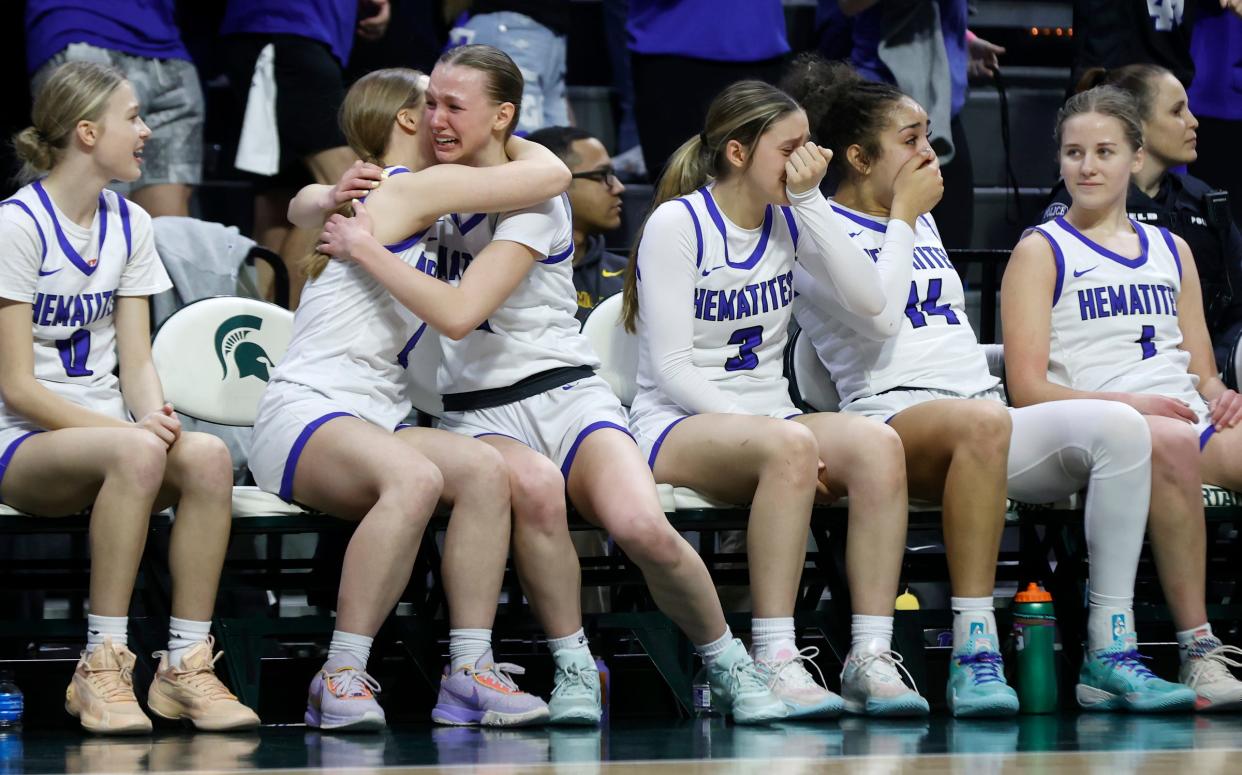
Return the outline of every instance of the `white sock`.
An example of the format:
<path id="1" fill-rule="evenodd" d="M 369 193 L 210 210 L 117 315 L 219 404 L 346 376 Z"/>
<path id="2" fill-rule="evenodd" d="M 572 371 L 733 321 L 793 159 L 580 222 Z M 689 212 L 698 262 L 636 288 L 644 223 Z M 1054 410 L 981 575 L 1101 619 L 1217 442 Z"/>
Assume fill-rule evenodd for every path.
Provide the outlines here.
<path id="1" fill-rule="evenodd" d="M 721 637 L 706 644 L 694 646 L 697 652 L 703 660 L 705 666 L 711 666 L 726 650 L 733 643 L 734 637 L 730 629 L 726 625 L 726 629 Z"/>
<path id="2" fill-rule="evenodd" d="M 851 618 L 851 651 L 864 648 L 878 653 L 891 650 L 891 645 L 894 622 L 894 616 L 879 616 L 854 614 Z"/>
<path id="3" fill-rule="evenodd" d="M 752 618 L 752 643 L 751 652 L 753 657 L 771 663 L 791 659 L 798 654 L 793 617 L 780 617 L 778 618 Z"/>
<path id="4" fill-rule="evenodd" d="M 589 653 L 589 644 L 583 629 L 579 628 L 577 631 L 567 636 L 558 638 L 549 638 L 547 642 L 550 650 L 554 654 L 566 649 L 571 650 L 580 650 Z"/>
<path id="5" fill-rule="evenodd" d="M 450 671 L 455 672 L 464 667 L 473 667 L 481 657 L 491 649 L 491 629 L 450 629 L 449 634 L 450 638 L 449 647 L 451 663 Z"/>
<path id="6" fill-rule="evenodd" d="M 128 616 L 114 617 L 88 614 L 87 641 L 86 651 L 88 655 L 103 644 L 105 638 L 110 638 L 114 646 L 127 646 L 127 630 Z"/>
<path id="7" fill-rule="evenodd" d="M 361 661 L 361 667 L 366 668 L 374 638 L 338 630 L 334 630 L 329 648 L 328 657 L 329 661 L 336 656 L 347 653 Z"/>
<path id="8" fill-rule="evenodd" d="M 1196 650 L 1192 648 L 1193 644 L 1200 639 L 1210 638 L 1214 641 L 1211 646 L 1219 645 L 1219 641 L 1215 638 L 1210 623 L 1205 623 L 1200 626 L 1183 631 L 1177 631 L 1176 636 L 1180 663 L 1184 663 L 1189 659 L 1204 656 Z"/>
<path id="9" fill-rule="evenodd" d="M 965 598 L 953 596 L 950 601 L 954 613 L 953 624 L 953 648 L 955 652 L 969 645 L 973 651 L 972 636 L 981 632 L 995 636 L 997 633 L 994 612 L 994 602 L 992 597 Z"/>
<path id="10" fill-rule="evenodd" d="M 168 656 L 169 664 L 175 668 L 179 668 L 183 657 L 196 645 L 207 641 L 210 633 L 211 622 L 182 619 L 175 617 L 170 617 Z"/>
<path id="11" fill-rule="evenodd" d="M 1104 595 L 1091 591 L 1089 597 L 1087 632 L 1087 649 L 1088 653 L 1117 647 L 1127 633 L 1133 633 L 1133 597 L 1124 598 Z"/>

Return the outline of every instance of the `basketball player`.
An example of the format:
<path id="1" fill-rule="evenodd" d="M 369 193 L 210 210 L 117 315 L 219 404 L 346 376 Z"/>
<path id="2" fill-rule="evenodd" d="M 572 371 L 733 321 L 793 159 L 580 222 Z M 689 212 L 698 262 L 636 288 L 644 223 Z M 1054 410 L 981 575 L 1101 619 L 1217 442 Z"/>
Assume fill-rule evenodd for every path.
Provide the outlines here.
<path id="1" fill-rule="evenodd" d="M 891 645 L 892 619 L 906 531 L 906 488 L 899 441 L 891 429 L 864 419 L 830 413 L 802 415 L 792 404 L 781 367 L 793 297 L 794 254 L 827 283 L 847 289 L 859 315 L 880 310 L 879 278 L 867 255 L 852 244 L 817 189 L 832 155 L 809 141 L 806 114 L 791 97 L 763 81 L 743 81 L 724 89 L 709 106 L 704 131 L 681 146 L 668 163 L 628 273 L 625 323 L 640 336 L 638 388 L 631 414 L 633 428 L 657 481 L 691 487 L 718 499 L 752 505 L 747 539 L 754 608 L 752 654 L 767 684 L 796 718 L 839 715 L 842 710 L 890 715 L 926 714 L 927 702 L 903 683 Z M 847 564 L 853 610 L 853 643 L 843 679 L 844 700 L 815 681 L 807 668 L 815 649 L 797 649 L 793 622 L 812 506 L 817 494 L 824 500 L 849 494 Z"/>
<path id="2" fill-rule="evenodd" d="M 1133 590 L 1150 490 L 1150 437 L 1139 413 L 1112 402 L 1082 400 L 1009 410 L 966 317 L 963 285 L 943 246 L 930 211 L 940 196 L 934 154 L 928 142 L 928 118 L 922 107 L 891 85 L 866 81 L 848 67 L 809 57 L 800 59 L 786 80 L 815 116 L 819 133 L 843 161 L 833 207 L 884 277 L 888 302 L 883 315 L 863 320 L 843 308 L 840 295 L 799 272 L 795 314 L 833 378 L 847 411 L 881 419 L 901 434 L 912 491 L 919 497 L 942 502 L 954 597 L 954 646 L 946 700 L 955 716 L 1003 716 L 1017 711 L 1017 697 L 1004 681 L 991 599 L 1005 493 L 1023 502 L 1051 502 L 1088 488 L 1085 519 L 1091 569 L 1087 662 L 1103 661 L 1123 652 L 1116 639 L 1133 631 Z M 1124 696 L 1133 710 L 1187 709 L 1194 699 L 1184 687 L 1154 680 L 1135 680 Z M 1086 670 L 1077 694 L 1087 704 L 1102 690 L 1103 674 Z M 972 521 L 987 537 L 970 545 L 960 531 Z M 1132 653 L 1116 664 L 1130 670 L 1139 663 Z"/>
<path id="3" fill-rule="evenodd" d="M 1131 95 L 1106 85 L 1074 95 L 1058 113 L 1057 132 L 1061 175 L 1073 200 L 1067 212 L 1026 235 L 1014 250 L 1001 288 L 1008 387 L 1017 406 L 1084 398 L 1104 399 L 1130 405 L 1144 415 L 1151 432 L 1153 472 L 1149 529 L 1157 569 L 1177 630 L 1181 682 L 1196 692 L 1200 711 L 1242 708 L 1242 685 L 1228 670 L 1242 650 L 1224 644 L 1212 633 L 1205 610 L 1205 533 L 1201 481 L 1235 489 L 1242 487 L 1242 430 L 1237 429 L 1242 400 L 1219 379 L 1206 326 L 1195 260 L 1183 238 L 1127 218 L 1127 189 L 1145 161 L 1140 115 Z M 1125 652 L 1107 662 L 1088 660 L 1082 675 L 1095 670 L 1113 688 L 1092 697 L 1095 707 L 1126 707 L 1129 686 L 1151 680 L 1142 664 L 1133 660 L 1133 635 L 1124 633 Z"/>
<path id="4" fill-rule="evenodd" d="M 360 521 L 346 552 L 334 632 L 327 662 L 311 684 L 305 723 L 325 729 L 380 730 L 386 718 L 373 693 L 378 687 L 365 670 L 373 637 L 406 588 L 426 523 L 441 498 L 452 506 L 442 566 L 449 607 L 451 659 L 432 717 L 437 723 L 513 726 L 543 722 L 549 714 L 544 701 L 518 690 L 509 674 L 522 671 L 492 659 L 491 629 L 508 552 L 510 511 L 507 472 L 499 455 L 485 444 L 443 431 L 402 425 L 412 406 L 405 392 L 405 366 L 427 327 L 360 266 L 316 253 L 307 261 L 308 282 L 295 316 L 293 338 L 259 405 L 250 464 L 260 487 L 334 515 Z M 363 159 L 385 165 L 385 183 L 363 197 L 377 216 L 376 231 L 393 259 L 420 272 L 435 274 L 435 220 L 449 208 L 472 206 L 495 208 L 528 205 L 564 190 L 569 172 L 551 152 L 521 140 L 512 141 L 513 162 L 501 168 L 435 167 L 423 113 L 425 76 L 405 68 L 375 70 L 352 85 L 342 106 L 341 125 L 351 147 Z M 342 198 L 328 186 L 313 186 L 299 194 L 291 208 L 294 221 L 309 228 Z M 360 173 L 342 192 L 347 196 L 370 184 Z"/>
<path id="5" fill-rule="evenodd" d="M 259 726 L 255 713 L 239 703 L 214 675 L 210 623 L 231 525 L 231 463 L 225 444 L 206 434 L 184 433 L 171 405 L 166 403 L 151 359 L 148 296 L 172 287 L 154 247 L 150 216 L 105 187 L 112 179 L 132 183 L 141 177 L 143 147 L 151 132 L 140 117 L 134 89 L 118 70 L 93 63 L 66 63 L 49 76 L 33 105 L 33 124 L 14 138 L 27 184 L 0 206 L 0 499 L 17 509 L 42 516 L 66 516 L 90 508 L 91 571 L 87 642 L 66 694 L 66 708 L 88 731 L 109 734 L 150 732 L 152 725 L 134 696 L 132 674 L 136 657 L 127 647 L 127 612 L 152 512 L 177 505 L 169 552 L 173 587 L 169 649 L 162 653 L 146 704 L 161 718 L 188 719 L 201 730 L 243 729 Z"/>
<path id="6" fill-rule="evenodd" d="M 392 291 L 393 295 L 446 337 L 439 383 L 446 409 L 441 428 L 480 439 L 501 454 L 510 471 L 515 561 L 528 599 L 547 632 L 556 667 L 549 709 L 552 723 L 597 724 L 601 715 L 599 677 L 580 623 L 578 563 L 566 526 L 566 493 L 582 515 L 605 529 L 645 574 L 657 604 L 687 634 L 706 662 L 709 679 L 723 710 L 743 724 L 784 718 L 785 707 L 765 688 L 743 646 L 730 634 L 711 580 L 699 556 L 664 518 L 650 473 L 629 433 L 624 411 L 603 380 L 592 373 L 599 362 L 577 326 L 572 278 L 572 228 L 566 199 L 560 196 L 526 209 L 496 215 L 456 213 L 443 222 L 437 268 L 445 283 L 412 270 L 391 258 L 371 234 L 365 205 L 353 219 L 333 215 L 325 227 L 324 242 L 333 255 L 352 258 Z M 516 124 L 523 86 L 520 72 L 506 54 L 489 46 L 469 45 L 446 51 L 432 72 L 426 113 L 437 160 L 483 168 L 506 161 L 504 142 Z"/>

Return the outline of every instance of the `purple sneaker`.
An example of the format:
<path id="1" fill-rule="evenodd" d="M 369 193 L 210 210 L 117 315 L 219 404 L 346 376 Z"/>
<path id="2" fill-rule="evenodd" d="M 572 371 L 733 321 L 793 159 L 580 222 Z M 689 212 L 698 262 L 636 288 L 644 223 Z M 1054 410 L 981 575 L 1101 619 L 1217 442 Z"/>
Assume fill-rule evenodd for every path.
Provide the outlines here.
<path id="1" fill-rule="evenodd" d="M 346 653 L 330 658 L 311 682 L 308 695 L 308 704 L 304 719 L 307 726 L 328 731 L 380 731 L 386 726 L 385 714 L 374 696 L 381 688 L 353 655 Z"/>
<path id="2" fill-rule="evenodd" d="M 544 701 L 519 689 L 509 675 L 524 675 L 525 669 L 509 663 L 494 663 L 492 653 L 489 649 L 472 667 L 466 666 L 456 671 L 446 669 L 442 679 L 436 706 L 432 710 L 432 720 L 440 724 L 460 726 L 475 725 L 494 727 L 524 726 L 545 723 L 548 718 L 548 708 Z"/>

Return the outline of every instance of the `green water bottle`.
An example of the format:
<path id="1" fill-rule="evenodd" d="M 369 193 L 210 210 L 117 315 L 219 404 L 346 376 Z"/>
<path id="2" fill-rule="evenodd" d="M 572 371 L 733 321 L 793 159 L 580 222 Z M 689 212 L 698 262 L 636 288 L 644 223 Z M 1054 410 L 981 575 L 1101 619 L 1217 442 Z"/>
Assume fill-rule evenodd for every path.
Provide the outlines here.
<path id="1" fill-rule="evenodd" d="M 1051 713 L 1057 709 L 1057 691 L 1055 669 L 1055 617 L 1051 594 L 1032 582 L 1026 589 L 1017 593 L 1012 607 L 1016 657 L 1017 689 L 1020 701 L 1020 711 L 1024 713 Z"/>

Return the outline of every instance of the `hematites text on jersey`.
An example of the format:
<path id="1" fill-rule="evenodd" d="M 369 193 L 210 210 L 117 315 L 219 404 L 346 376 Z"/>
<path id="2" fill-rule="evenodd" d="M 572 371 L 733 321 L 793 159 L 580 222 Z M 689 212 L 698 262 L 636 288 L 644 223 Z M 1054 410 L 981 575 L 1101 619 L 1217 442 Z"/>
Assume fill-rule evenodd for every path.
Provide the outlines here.
<path id="1" fill-rule="evenodd" d="M 793 297 L 793 271 L 773 277 L 762 282 L 747 285 L 740 289 L 724 290 L 697 288 L 695 295 L 695 318 L 708 321 L 738 320 L 779 309 L 790 305 Z"/>
<path id="2" fill-rule="evenodd" d="M 1164 315 L 1177 316 L 1177 290 L 1169 286 L 1139 283 L 1079 289 L 1077 293 L 1081 319 L 1085 320 L 1130 315 Z"/>
<path id="3" fill-rule="evenodd" d="M 32 321 L 37 326 L 65 326 L 80 327 L 112 315 L 115 300 L 114 290 L 76 295 L 62 295 L 46 293 L 38 293 L 32 306 Z"/>

